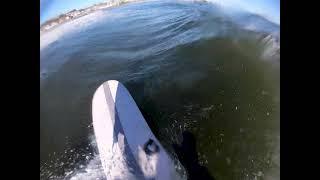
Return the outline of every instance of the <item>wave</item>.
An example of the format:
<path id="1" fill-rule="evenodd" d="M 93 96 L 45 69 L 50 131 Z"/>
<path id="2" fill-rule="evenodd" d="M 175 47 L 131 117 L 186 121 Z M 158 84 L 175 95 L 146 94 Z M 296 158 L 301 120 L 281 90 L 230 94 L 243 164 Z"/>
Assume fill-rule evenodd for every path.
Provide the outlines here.
<path id="1" fill-rule="evenodd" d="M 230 18 L 230 21 L 240 26 L 244 29 L 257 31 L 262 32 L 268 32 L 274 34 L 279 34 L 279 25 L 271 22 L 262 16 L 245 11 L 237 10 L 236 11 L 231 8 L 225 7 L 223 3 L 213 0 L 178 0 L 176 1 L 161 1 L 160 4 L 166 3 L 170 5 L 184 2 L 189 3 L 197 4 L 201 3 L 211 4 L 215 11 L 219 12 L 221 17 L 226 18 Z M 54 28 L 51 33 L 40 33 L 40 50 L 68 34 L 72 32 L 76 32 L 81 30 L 85 30 L 85 28 L 97 21 L 102 20 L 106 13 L 101 12 L 102 7 L 92 13 L 60 25 L 59 28 Z M 140 0 L 113 0 L 107 2 L 110 2 L 104 6 L 108 7 L 119 6 L 119 5 L 131 2 L 135 2 Z M 145 0 L 144 2 L 154 2 L 159 3 L 155 0 Z M 113 13 L 112 16 L 116 16 Z M 126 14 L 129 16 L 131 14 Z"/>
<path id="2" fill-rule="evenodd" d="M 232 36 L 237 30 L 247 30 L 270 35 L 277 40 L 275 41 L 268 40 L 268 48 L 265 50 L 267 55 L 272 49 L 279 48 L 280 36 L 280 29 L 279 25 L 273 23 L 258 15 L 242 11 L 234 11 L 221 7 L 215 3 L 211 3 L 195 1 L 176 1 L 174 2 L 144 1 L 157 3 L 161 6 L 168 6 L 168 12 L 162 12 L 169 14 L 161 17 L 149 14 L 153 12 L 141 12 L 139 7 L 144 5 L 139 3 L 135 8 L 136 12 L 126 11 L 122 12 L 106 11 L 97 11 L 91 14 L 79 18 L 64 24 L 57 28 L 45 33 L 40 36 L 40 52 L 49 45 L 53 45 L 61 40 L 62 41 L 74 40 L 72 34 L 85 32 L 90 28 L 94 28 L 94 25 L 103 20 L 112 19 L 109 21 L 120 19 L 128 19 L 123 22 L 130 24 L 131 28 L 129 34 L 139 33 L 139 29 L 144 28 L 149 28 L 150 34 L 155 36 L 150 37 L 151 40 L 161 40 L 158 44 L 146 44 L 143 52 L 148 51 L 154 54 L 168 50 L 180 45 L 191 43 L 198 40 L 222 36 Z M 119 33 L 111 29 L 104 34 L 110 36 Z M 142 57 L 138 50 L 133 56 Z M 170 17 L 172 13 L 180 13 L 174 18 Z M 123 1 L 112 1 L 111 4 L 118 4 Z M 145 20 L 145 23 L 140 23 L 141 20 Z M 277 51 L 272 50 L 272 54 Z M 203 4 L 207 6 L 202 7 Z"/>
<path id="3" fill-rule="evenodd" d="M 111 64 L 115 70 L 120 59 L 142 59 L 146 56 L 151 56 L 155 57 L 160 54 L 165 54 L 169 51 L 179 49 L 176 47 L 204 40 L 218 38 L 228 38 L 236 41 L 238 39 L 249 39 L 253 40 L 253 46 L 257 45 L 261 46 L 261 52 L 259 52 L 262 59 L 280 62 L 280 26 L 269 21 L 265 18 L 258 15 L 246 12 L 232 11 L 228 11 L 216 4 L 196 1 L 182 1 L 166 2 L 154 1 L 153 6 L 146 2 L 129 6 L 102 11 L 98 11 L 63 24 L 58 27 L 40 35 L 40 50 L 41 56 L 49 56 L 56 61 L 54 62 L 40 60 L 40 79 L 44 79 L 57 68 L 70 59 L 66 58 L 71 54 L 79 54 L 91 58 L 86 54 L 81 54 L 81 48 L 91 48 L 91 46 L 82 47 L 80 43 L 86 43 L 89 38 L 94 46 L 94 50 L 86 51 L 95 54 L 95 61 L 104 60 L 104 57 L 112 57 L 106 66 L 100 67 L 104 69 Z M 74 148 L 66 149 L 65 154 L 61 155 L 56 160 L 49 163 L 40 165 L 40 179 L 105 179 L 103 168 L 102 169 L 93 134 L 89 138 L 90 147 L 93 151 L 84 151 Z M 189 84 L 186 84 L 185 79 L 190 79 L 189 83 L 203 78 L 201 73 L 195 73 L 190 75 L 188 71 L 189 76 L 185 76 L 179 81 L 184 88 L 188 88 Z M 155 69 L 159 69 L 160 65 L 157 64 L 138 72 L 141 74 L 149 74 Z M 102 29 L 96 34 L 87 33 L 96 28 Z M 114 26 L 107 26 L 103 23 L 112 21 Z M 138 74 L 131 73 L 132 78 L 138 77 Z M 51 169 L 64 170 L 61 175 L 56 175 L 62 173 Z M 52 54 L 55 52 L 61 52 L 61 54 Z M 174 123 L 172 128 L 177 128 Z M 158 58 L 152 58 L 154 62 Z M 104 38 L 104 41 L 97 41 Z M 56 50 L 61 47 L 61 51 Z M 120 1 L 114 1 L 115 4 Z M 165 59 L 166 55 L 161 58 Z M 67 168 L 65 164 L 69 164 Z"/>

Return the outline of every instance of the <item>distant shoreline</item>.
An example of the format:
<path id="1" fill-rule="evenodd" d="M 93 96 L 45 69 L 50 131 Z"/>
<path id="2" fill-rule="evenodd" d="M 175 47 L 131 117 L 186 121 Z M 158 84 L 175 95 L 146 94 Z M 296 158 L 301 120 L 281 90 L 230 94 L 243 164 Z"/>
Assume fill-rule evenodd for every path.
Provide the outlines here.
<path id="1" fill-rule="evenodd" d="M 66 13 L 62 14 L 57 17 L 47 20 L 47 21 L 40 25 L 40 35 L 45 32 L 49 31 L 60 25 L 70 21 L 74 19 L 76 19 L 94 12 L 98 10 L 104 9 L 112 7 L 121 5 L 127 3 L 135 1 L 138 1 L 136 0 L 119 0 L 121 1 L 113 2 L 105 2 L 99 3 L 89 7 L 81 9 L 74 9 Z"/>

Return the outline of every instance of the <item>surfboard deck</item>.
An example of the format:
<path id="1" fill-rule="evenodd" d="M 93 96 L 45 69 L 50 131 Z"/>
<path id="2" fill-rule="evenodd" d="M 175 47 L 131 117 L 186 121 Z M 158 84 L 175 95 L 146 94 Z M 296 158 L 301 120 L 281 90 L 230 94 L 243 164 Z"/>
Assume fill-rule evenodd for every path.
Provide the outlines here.
<path id="1" fill-rule="evenodd" d="M 173 162 L 158 140 L 154 135 L 145 120 L 134 100 L 123 84 L 115 80 L 111 80 L 105 82 L 99 86 L 94 94 L 92 102 L 92 110 L 93 126 L 101 162 L 105 172 L 107 179 L 173 179 L 175 171 Z"/>

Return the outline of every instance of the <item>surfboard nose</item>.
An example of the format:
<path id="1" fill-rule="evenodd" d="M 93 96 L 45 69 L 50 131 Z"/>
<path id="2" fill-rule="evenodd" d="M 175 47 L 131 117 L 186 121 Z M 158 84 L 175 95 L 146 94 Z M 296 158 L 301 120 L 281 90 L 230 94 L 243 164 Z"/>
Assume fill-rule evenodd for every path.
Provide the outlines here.
<path id="1" fill-rule="evenodd" d="M 119 85 L 117 84 L 121 84 L 122 85 L 119 81 L 115 80 L 109 80 L 105 82 L 104 81 L 104 85 L 106 82 L 109 86 L 116 87 Z"/>

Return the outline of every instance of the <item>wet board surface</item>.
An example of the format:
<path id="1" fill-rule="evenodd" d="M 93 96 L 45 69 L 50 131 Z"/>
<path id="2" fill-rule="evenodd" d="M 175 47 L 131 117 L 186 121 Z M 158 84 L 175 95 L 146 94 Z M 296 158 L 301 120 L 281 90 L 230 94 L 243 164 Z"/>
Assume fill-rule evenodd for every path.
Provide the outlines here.
<path id="1" fill-rule="evenodd" d="M 113 80 L 109 80 L 98 87 L 93 97 L 92 104 L 92 111 L 93 125 L 100 157 L 107 179 L 174 179 L 174 166 L 172 160 L 152 132 L 141 113 L 134 100 L 126 88 L 120 82 Z"/>

